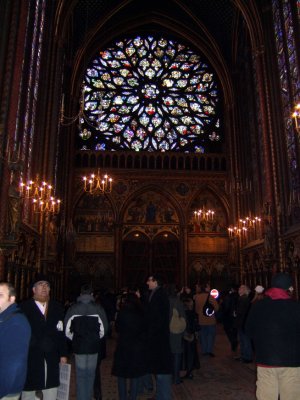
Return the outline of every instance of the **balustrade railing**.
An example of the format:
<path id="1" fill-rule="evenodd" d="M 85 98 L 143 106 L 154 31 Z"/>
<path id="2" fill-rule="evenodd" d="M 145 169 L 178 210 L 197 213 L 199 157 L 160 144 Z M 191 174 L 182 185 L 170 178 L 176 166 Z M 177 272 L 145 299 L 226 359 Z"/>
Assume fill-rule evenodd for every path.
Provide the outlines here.
<path id="1" fill-rule="evenodd" d="M 101 168 L 118 169 L 163 170 L 185 170 L 209 172 L 227 172 L 227 161 L 225 156 L 221 154 L 195 154 L 161 153 L 156 153 L 152 152 L 146 153 L 127 152 L 93 151 L 87 150 L 89 151 L 77 151 L 75 158 L 75 168 Z"/>

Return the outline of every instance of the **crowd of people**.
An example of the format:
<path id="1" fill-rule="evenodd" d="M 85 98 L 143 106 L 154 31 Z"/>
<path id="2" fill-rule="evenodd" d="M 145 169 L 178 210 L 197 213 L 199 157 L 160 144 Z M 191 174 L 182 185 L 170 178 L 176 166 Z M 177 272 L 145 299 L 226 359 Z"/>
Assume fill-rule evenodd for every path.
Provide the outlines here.
<path id="1" fill-rule="evenodd" d="M 112 375 L 116 376 L 120 400 L 136 400 L 139 394 L 146 392 L 153 396 L 149 400 L 172 400 L 172 384 L 179 385 L 186 379 L 193 379 L 194 370 L 200 368 L 199 351 L 202 357 L 216 357 L 214 349 L 217 323 L 222 323 L 229 342 L 233 358 L 244 363 L 257 362 L 257 400 L 264 400 L 297 400 L 300 392 L 300 303 L 293 299 L 293 283 L 289 274 L 279 273 L 273 276 L 270 287 L 266 291 L 260 284 L 252 290 L 247 286 L 234 284 L 218 298 L 212 295 L 210 284 L 196 285 L 195 290 L 184 287 L 179 291 L 174 284 L 165 285 L 161 277 L 153 274 L 142 287 L 122 290 L 119 295 L 95 293 L 89 284 L 83 285 L 77 301 L 63 308 L 61 304 L 50 298 L 50 283 L 46 276 L 37 275 L 32 285 L 32 298 L 17 305 L 15 289 L 10 283 L 0 282 L 0 400 L 34 400 L 42 393 L 43 400 L 56 400 L 59 383 L 59 365 L 67 362 L 69 356 L 73 352 L 76 375 L 76 399 L 81 400 L 102 399 L 100 367 L 101 361 L 105 356 L 106 340 L 115 331 L 117 340 L 113 358 Z"/>

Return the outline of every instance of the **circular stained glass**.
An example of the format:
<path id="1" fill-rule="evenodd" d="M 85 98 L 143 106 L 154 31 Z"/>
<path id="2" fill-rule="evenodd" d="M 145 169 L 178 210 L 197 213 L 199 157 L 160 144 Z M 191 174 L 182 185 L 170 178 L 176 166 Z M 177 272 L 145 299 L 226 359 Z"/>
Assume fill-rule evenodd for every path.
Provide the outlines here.
<path id="1" fill-rule="evenodd" d="M 88 138 L 80 132 L 81 140 L 81 148 L 97 150 L 169 151 L 198 152 L 208 152 L 211 143 L 220 140 L 219 94 L 215 74 L 206 62 L 202 61 L 200 56 L 186 46 L 175 41 L 150 36 L 143 38 L 125 39 L 117 42 L 111 47 L 101 52 L 91 63 L 85 74 L 83 85 L 84 107 L 85 118 L 81 119 L 81 130 L 92 134 Z"/>

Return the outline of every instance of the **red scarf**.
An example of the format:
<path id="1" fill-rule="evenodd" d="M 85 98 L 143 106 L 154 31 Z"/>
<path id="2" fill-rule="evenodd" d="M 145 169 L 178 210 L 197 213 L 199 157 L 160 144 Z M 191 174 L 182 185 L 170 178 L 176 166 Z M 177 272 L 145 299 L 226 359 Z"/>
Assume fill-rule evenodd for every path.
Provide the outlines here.
<path id="1" fill-rule="evenodd" d="M 288 299 L 291 300 L 291 295 L 287 292 L 289 291 L 279 288 L 271 288 L 266 291 L 265 295 L 269 297 L 273 300 L 277 300 L 281 299 L 286 300 Z"/>

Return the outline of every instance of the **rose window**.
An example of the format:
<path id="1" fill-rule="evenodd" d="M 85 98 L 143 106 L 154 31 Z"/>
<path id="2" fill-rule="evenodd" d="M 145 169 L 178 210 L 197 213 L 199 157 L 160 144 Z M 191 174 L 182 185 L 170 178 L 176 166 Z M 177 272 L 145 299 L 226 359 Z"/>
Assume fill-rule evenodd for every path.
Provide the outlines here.
<path id="1" fill-rule="evenodd" d="M 90 64 L 85 74 L 83 85 L 83 100 L 85 118 L 80 119 L 80 149 L 107 150 L 211 152 L 213 143 L 220 141 L 220 100 L 215 74 L 207 62 L 201 60 L 201 57 L 188 47 L 175 41 L 149 36 L 144 38 L 125 39 L 117 42 L 111 47 L 100 53 Z"/>

